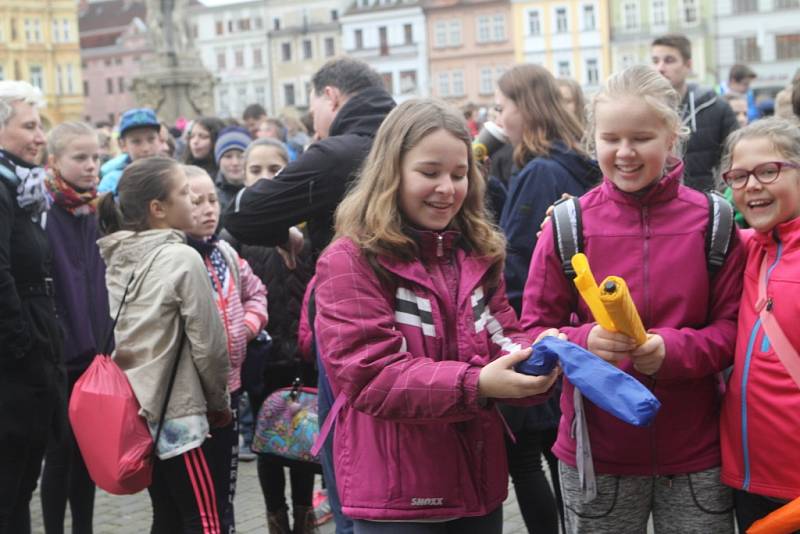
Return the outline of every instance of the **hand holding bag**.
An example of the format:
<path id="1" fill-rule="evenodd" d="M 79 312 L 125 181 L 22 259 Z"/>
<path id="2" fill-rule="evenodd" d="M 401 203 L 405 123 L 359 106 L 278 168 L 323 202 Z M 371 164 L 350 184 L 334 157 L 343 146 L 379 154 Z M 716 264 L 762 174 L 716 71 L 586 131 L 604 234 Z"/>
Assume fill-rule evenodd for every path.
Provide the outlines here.
<path id="1" fill-rule="evenodd" d="M 311 450 L 319 434 L 316 388 L 303 387 L 298 377 L 293 386 L 276 390 L 266 398 L 258 414 L 256 429 L 251 448 L 255 452 L 279 457 L 283 459 L 311 463 L 320 463 L 317 455 L 312 454 Z"/>

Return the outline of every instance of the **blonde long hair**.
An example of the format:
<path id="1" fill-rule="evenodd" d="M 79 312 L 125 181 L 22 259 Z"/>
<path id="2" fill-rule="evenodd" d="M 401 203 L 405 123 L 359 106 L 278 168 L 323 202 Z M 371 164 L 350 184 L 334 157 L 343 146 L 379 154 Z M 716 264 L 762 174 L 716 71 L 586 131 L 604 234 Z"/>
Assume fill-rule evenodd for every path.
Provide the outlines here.
<path id="1" fill-rule="evenodd" d="M 407 262 L 418 256 L 418 245 L 404 230 L 404 218 L 399 208 L 398 193 L 402 179 L 402 165 L 405 155 L 433 132 L 444 130 L 463 142 L 468 156 L 468 191 L 461 208 L 451 223 L 451 228 L 460 231 L 466 246 L 479 256 L 485 258 L 492 263 L 491 280 L 496 281 L 505 257 L 505 241 L 501 234 L 489 221 L 484 207 L 485 182 L 474 161 L 471 146 L 471 138 L 462 114 L 444 102 L 432 99 L 412 99 L 398 106 L 387 116 L 379 130 L 359 177 L 335 213 L 336 238 L 347 237 L 364 250 L 380 277 L 386 277 L 375 261 L 376 256 L 390 256 Z"/>

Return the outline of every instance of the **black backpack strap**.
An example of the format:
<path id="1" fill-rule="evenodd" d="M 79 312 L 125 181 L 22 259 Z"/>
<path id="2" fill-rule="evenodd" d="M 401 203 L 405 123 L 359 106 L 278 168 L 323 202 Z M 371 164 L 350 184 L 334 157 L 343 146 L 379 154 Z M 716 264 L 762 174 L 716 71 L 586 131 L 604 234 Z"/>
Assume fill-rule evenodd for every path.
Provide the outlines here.
<path id="1" fill-rule="evenodd" d="M 735 225 L 733 208 L 724 196 L 714 190 L 706 193 L 709 206 L 709 219 L 706 234 L 706 251 L 707 269 L 713 276 L 722 266 L 728 252 Z"/>
<path id="2" fill-rule="evenodd" d="M 555 247 L 561 261 L 563 271 L 571 280 L 577 275 L 572 267 L 571 260 L 574 255 L 583 251 L 583 235 L 580 204 L 577 197 L 558 200 L 554 205 L 552 216 Z"/>

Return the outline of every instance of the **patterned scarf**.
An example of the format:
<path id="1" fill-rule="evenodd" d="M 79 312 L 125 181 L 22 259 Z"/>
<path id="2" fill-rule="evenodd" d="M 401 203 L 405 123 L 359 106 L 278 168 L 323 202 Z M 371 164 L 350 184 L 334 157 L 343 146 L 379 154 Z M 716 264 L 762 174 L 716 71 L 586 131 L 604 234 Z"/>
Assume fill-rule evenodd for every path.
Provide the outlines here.
<path id="1" fill-rule="evenodd" d="M 97 196 L 96 188 L 84 191 L 80 191 L 66 181 L 57 170 L 52 170 L 51 174 L 48 174 L 46 184 L 48 191 L 54 203 L 67 211 L 74 216 L 84 216 L 94 214 L 96 210 L 96 204 L 95 200 Z"/>
<path id="2" fill-rule="evenodd" d="M 223 293 L 228 271 L 228 266 L 224 256 L 217 245 L 219 238 L 216 234 L 206 240 L 197 239 L 187 235 L 187 244 L 199 252 L 203 258 L 209 260 L 216 275 L 216 279 L 209 271 L 209 277 L 213 288 L 220 293 Z M 217 279 L 223 287 L 217 287 Z"/>
<path id="3" fill-rule="evenodd" d="M 45 170 L 39 166 L 31 165 L 0 149 L 0 177 L 6 180 L 16 188 L 18 206 L 30 212 L 32 220 L 38 221 L 41 214 L 51 206 L 51 198 L 47 191 L 45 184 L 46 176 Z"/>

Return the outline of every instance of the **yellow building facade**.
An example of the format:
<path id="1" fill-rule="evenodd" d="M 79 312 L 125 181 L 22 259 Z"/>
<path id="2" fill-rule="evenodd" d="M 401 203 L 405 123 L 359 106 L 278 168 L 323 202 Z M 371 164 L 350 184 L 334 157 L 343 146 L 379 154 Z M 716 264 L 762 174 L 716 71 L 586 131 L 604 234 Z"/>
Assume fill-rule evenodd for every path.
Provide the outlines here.
<path id="1" fill-rule="evenodd" d="M 539 64 L 547 68 L 557 77 L 569 77 L 575 79 L 586 89 L 590 91 L 599 87 L 611 72 L 610 29 L 607 0 L 516 0 L 512 1 L 513 33 L 515 41 L 515 58 L 517 62 Z"/>
<path id="2" fill-rule="evenodd" d="M 47 104 L 41 113 L 46 126 L 51 126 L 67 120 L 80 120 L 83 115 L 83 84 L 81 74 L 81 62 L 78 25 L 78 4 L 73 0 L 0 0 L 0 79 L 27 81 L 40 88 L 46 97 Z"/>

